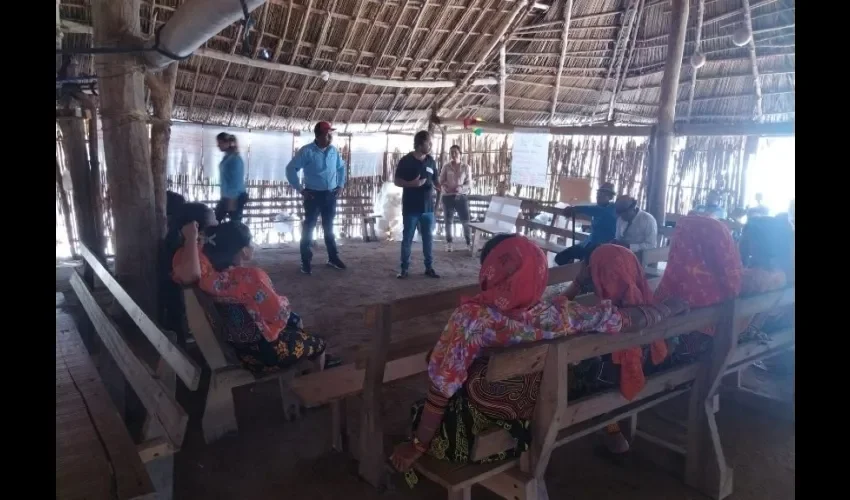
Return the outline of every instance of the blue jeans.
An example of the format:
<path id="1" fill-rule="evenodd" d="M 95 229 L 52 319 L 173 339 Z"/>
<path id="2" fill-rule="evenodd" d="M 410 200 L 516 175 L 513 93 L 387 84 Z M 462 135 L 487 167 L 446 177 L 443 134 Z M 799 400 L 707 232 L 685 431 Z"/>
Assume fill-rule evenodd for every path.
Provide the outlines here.
<path id="1" fill-rule="evenodd" d="M 311 248 L 314 230 L 321 215 L 325 243 L 329 259 L 332 260 L 338 258 L 337 249 L 333 230 L 336 207 L 336 197 L 332 191 L 309 191 L 310 196 L 303 199 L 305 216 L 302 228 L 302 235 L 300 245 L 301 261 L 305 264 L 310 264 L 313 256 Z"/>
<path id="2" fill-rule="evenodd" d="M 401 271 L 408 271 L 414 233 L 418 226 L 422 243 L 424 262 L 426 270 L 432 269 L 433 260 L 432 256 L 433 238 L 433 231 L 435 223 L 434 212 L 429 213 L 417 214 L 403 216 L 403 235 L 401 251 Z"/>

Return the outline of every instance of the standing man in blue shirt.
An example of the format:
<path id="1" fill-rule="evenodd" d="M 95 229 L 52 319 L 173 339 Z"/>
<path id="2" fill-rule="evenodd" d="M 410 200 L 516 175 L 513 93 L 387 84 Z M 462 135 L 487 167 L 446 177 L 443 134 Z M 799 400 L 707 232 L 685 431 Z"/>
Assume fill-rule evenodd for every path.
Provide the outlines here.
<path id="1" fill-rule="evenodd" d="M 221 198 L 215 209 L 216 220 L 220 223 L 229 215 L 231 221 L 241 222 L 244 207 L 248 200 L 248 196 L 245 184 L 245 171 L 243 159 L 239 153 L 237 140 L 234 135 L 224 132 L 217 134 L 217 141 L 219 149 L 226 154 L 219 164 L 219 171 Z"/>
<path id="2" fill-rule="evenodd" d="M 303 196 L 305 217 L 303 224 L 300 246 L 301 260 L 301 272 L 308 275 L 312 274 L 311 260 L 313 255 L 311 248 L 314 230 L 320 214 L 322 219 L 322 227 L 328 255 L 327 265 L 343 271 L 346 267 L 339 257 L 333 231 L 337 197 L 345 184 L 345 165 L 338 150 L 331 144 L 333 128 L 330 123 L 322 121 L 316 124 L 314 128 L 315 141 L 302 147 L 286 167 L 287 182 Z M 297 174 L 303 169 L 303 186 Z"/>
<path id="3" fill-rule="evenodd" d="M 615 205 L 612 201 L 616 194 L 613 183 L 604 181 L 596 191 L 596 205 L 581 205 L 564 208 L 564 215 L 569 217 L 575 214 L 591 216 L 591 233 L 587 239 L 557 254 L 554 261 L 560 266 L 570 263 L 574 260 L 581 260 L 585 258 L 598 246 L 615 240 L 617 216 Z"/>

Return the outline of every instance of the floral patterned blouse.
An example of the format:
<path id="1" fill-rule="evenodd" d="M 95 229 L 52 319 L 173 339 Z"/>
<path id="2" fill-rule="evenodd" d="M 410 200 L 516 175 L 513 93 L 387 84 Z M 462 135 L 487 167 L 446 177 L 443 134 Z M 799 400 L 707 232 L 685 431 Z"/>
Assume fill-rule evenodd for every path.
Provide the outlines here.
<path id="1" fill-rule="evenodd" d="M 512 345 L 520 343 L 551 339 L 583 332 L 597 331 L 607 333 L 617 333 L 624 329 L 625 318 L 609 300 L 605 300 L 594 306 L 586 306 L 569 300 L 562 295 L 550 300 L 540 302 L 516 319 L 506 316 L 499 309 L 469 303 L 462 305 L 455 310 L 434 349 L 429 362 L 428 373 L 434 388 L 447 398 L 459 390 L 467 380 L 469 368 L 480 353 L 481 348 Z"/>
<path id="2" fill-rule="evenodd" d="M 199 257 L 201 276 L 198 286 L 205 292 L 211 295 L 215 302 L 236 303 L 243 305 L 265 339 L 271 342 L 276 340 L 286 325 L 291 313 L 291 309 L 287 297 L 277 294 L 267 273 L 260 268 L 254 267 L 235 266 L 220 272 L 215 270 L 199 244 Z M 180 248 L 174 255 L 172 266 L 179 261 L 184 249 Z"/>

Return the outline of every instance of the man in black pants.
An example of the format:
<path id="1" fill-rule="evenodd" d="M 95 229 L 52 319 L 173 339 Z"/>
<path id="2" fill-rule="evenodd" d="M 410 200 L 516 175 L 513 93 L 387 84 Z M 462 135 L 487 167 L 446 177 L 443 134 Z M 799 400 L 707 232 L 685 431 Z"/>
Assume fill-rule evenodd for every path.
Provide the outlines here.
<path id="1" fill-rule="evenodd" d="M 313 255 L 311 248 L 314 229 L 321 214 L 324 238 L 328 254 L 327 266 L 343 271 L 347 267 L 339 258 L 333 230 L 337 196 L 345 185 L 345 165 L 338 150 L 331 144 L 333 128 L 329 122 L 318 122 L 314 128 L 315 141 L 301 148 L 286 168 L 287 181 L 303 196 L 305 214 L 300 245 L 301 259 L 301 272 L 308 275 L 312 274 L 311 260 Z M 298 176 L 299 170 L 303 170 L 303 188 Z"/>

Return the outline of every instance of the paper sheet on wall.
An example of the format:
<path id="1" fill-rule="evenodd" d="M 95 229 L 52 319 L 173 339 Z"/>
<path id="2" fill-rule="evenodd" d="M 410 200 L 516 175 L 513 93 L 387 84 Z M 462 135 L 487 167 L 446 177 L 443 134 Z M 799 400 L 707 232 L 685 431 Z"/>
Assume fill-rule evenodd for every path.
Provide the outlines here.
<path id="1" fill-rule="evenodd" d="M 551 135 L 546 129 L 528 129 L 523 131 L 518 130 L 514 132 L 510 183 L 515 184 L 544 188 L 548 186 L 547 179 L 549 147 Z"/>
<path id="2" fill-rule="evenodd" d="M 285 181 L 285 169 L 292 158 L 293 144 L 293 133 L 272 131 L 251 131 L 250 136 L 250 148 L 247 169 L 248 179 L 256 181 Z"/>
<path id="3" fill-rule="evenodd" d="M 172 175 L 178 174 L 185 175 L 194 174 L 201 166 L 203 146 L 203 128 L 200 124 L 182 123 L 177 122 L 172 124 L 167 157 L 167 174 Z"/>
<path id="4" fill-rule="evenodd" d="M 387 138 L 386 134 L 359 134 L 351 136 L 350 149 L 350 177 L 366 177 L 379 175 L 381 171 L 383 164 L 384 153 L 387 145 Z"/>

